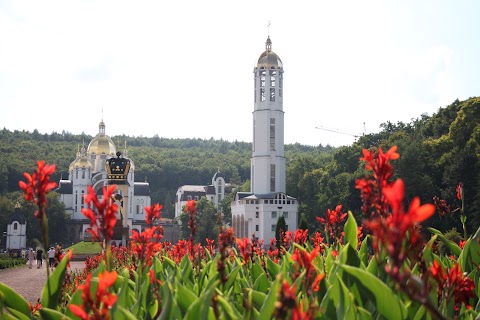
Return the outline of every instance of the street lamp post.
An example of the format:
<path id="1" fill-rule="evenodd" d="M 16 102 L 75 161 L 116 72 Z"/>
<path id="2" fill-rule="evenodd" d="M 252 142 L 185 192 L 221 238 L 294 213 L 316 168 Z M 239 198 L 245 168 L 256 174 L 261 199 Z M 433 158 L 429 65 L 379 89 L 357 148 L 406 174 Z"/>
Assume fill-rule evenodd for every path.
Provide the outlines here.
<path id="1" fill-rule="evenodd" d="M 7 252 L 7 232 L 3 232 L 3 240 L 5 244 L 5 252 Z"/>

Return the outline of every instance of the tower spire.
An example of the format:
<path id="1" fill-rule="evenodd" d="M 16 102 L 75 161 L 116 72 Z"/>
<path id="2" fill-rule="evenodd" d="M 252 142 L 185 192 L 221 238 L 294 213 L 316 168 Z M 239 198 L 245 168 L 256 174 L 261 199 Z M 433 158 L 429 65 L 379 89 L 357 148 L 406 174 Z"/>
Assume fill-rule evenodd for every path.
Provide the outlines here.
<path id="1" fill-rule="evenodd" d="M 267 28 L 267 39 L 265 44 L 266 46 L 266 51 L 267 53 L 272 51 L 272 43 L 269 35 L 270 31 L 270 21 L 268 21 Z"/>

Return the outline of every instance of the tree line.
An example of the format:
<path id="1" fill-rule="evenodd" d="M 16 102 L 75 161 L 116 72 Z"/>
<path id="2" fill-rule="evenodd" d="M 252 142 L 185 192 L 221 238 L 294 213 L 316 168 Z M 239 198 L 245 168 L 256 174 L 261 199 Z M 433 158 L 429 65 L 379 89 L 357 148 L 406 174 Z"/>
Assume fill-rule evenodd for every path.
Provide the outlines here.
<path id="1" fill-rule="evenodd" d="M 285 153 L 287 160 L 286 186 L 288 194 L 299 199 L 300 213 L 313 231 L 318 224 L 315 218 L 342 203 L 344 210 L 351 210 L 360 223 L 362 219 L 360 197 L 354 181 L 367 173 L 361 160 L 362 148 L 372 148 L 381 147 L 384 151 L 396 144 L 401 158 L 393 162 L 396 176 L 404 179 L 406 187 L 406 200 L 410 201 L 415 196 L 419 196 L 422 202 L 432 202 L 434 195 L 446 200 L 454 213 L 446 216 L 436 215 L 425 224 L 445 231 L 461 227 L 456 209 L 461 204 L 456 197 L 455 187 L 461 182 L 465 185 L 465 210 L 470 233 L 480 225 L 480 98 L 474 97 L 461 102 L 457 100 L 430 116 L 423 114 L 407 123 L 387 121 L 381 125 L 380 132 L 362 136 L 352 145 L 335 148 L 328 146 L 309 146 L 298 144 L 285 145 Z M 249 191 L 251 143 L 210 139 L 175 139 L 158 137 L 133 137 L 122 135 L 111 137 L 120 151 L 126 143 L 129 157 L 135 163 L 135 181 L 149 181 L 153 202 L 162 203 L 164 217 L 172 217 L 176 190 L 182 185 L 189 184 L 210 185 L 212 176 L 219 170 L 227 182 L 245 191 Z M 92 136 L 84 134 L 76 135 L 69 132 L 42 134 L 37 131 L 10 131 L 4 128 L 0 133 L 0 228 L 6 231 L 6 219 L 13 209 L 5 209 L 21 199 L 18 184 L 25 171 L 32 172 L 38 159 L 57 164 L 56 181 L 68 177 L 68 166 L 75 158 L 76 152 L 84 143 L 88 144 Z M 231 195 L 222 206 L 227 211 Z"/>

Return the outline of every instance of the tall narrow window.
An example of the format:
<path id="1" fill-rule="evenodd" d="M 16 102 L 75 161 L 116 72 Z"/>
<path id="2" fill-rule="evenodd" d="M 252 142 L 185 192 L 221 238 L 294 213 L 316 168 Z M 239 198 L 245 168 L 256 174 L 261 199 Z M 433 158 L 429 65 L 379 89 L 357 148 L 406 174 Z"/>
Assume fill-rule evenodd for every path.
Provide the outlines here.
<path id="1" fill-rule="evenodd" d="M 261 88 L 261 102 L 264 102 L 265 100 L 265 89 L 263 88 Z"/>
<path id="2" fill-rule="evenodd" d="M 270 85 L 271 87 L 275 87 L 276 85 L 276 79 L 277 71 L 275 70 L 271 70 L 269 71 L 270 79 Z"/>
<path id="3" fill-rule="evenodd" d="M 82 179 L 85 179 L 85 170 L 83 167 L 82 172 Z"/>
<path id="4" fill-rule="evenodd" d="M 266 78 L 267 77 L 263 76 L 260 78 L 261 82 L 261 87 L 265 87 L 266 85 Z"/>
<path id="5" fill-rule="evenodd" d="M 275 101 L 275 88 L 270 88 L 270 101 Z"/>
<path id="6" fill-rule="evenodd" d="M 82 190 L 81 200 L 81 204 L 83 207 L 84 203 L 84 190 Z"/>
<path id="7" fill-rule="evenodd" d="M 15 222 L 13 225 L 13 229 L 16 230 L 18 229 L 18 224 Z"/>
<path id="8" fill-rule="evenodd" d="M 275 118 L 270 118 L 270 150 L 275 150 Z"/>
<path id="9" fill-rule="evenodd" d="M 270 190 L 271 192 L 275 192 L 275 164 L 271 164 L 270 182 Z"/>

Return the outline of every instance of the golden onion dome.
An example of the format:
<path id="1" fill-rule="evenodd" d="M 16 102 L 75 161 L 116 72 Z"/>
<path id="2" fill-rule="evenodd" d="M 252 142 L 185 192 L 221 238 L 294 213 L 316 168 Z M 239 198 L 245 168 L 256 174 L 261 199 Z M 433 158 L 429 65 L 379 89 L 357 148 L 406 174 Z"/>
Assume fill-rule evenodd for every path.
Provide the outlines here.
<path id="1" fill-rule="evenodd" d="M 88 159 L 84 156 L 78 158 L 70 164 L 69 169 L 70 171 L 76 168 L 80 168 L 91 169 L 92 167 L 92 165 Z"/>
<path id="2" fill-rule="evenodd" d="M 88 147 L 87 152 L 88 155 L 94 154 L 97 155 L 105 154 L 113 157 L 116 153 L 116 149 L 115 145 L 111 139 L 105 133 L 105 124 L 102 119 L 99 125 L 99 133 L 93 138 Z"/>
<path id="3" fill-rule="evenodd" d="M 89 145 L 87 151 L 88 155 L 94 154 L 99 155 L 104 154 L 108 155 L 113 156 L 116 154 L 116 148 L 114 143 L 108 136 L 104 135 L 97 134 L 92 140 Z"/>
<path id="4" fill-rule="evenodd" d="M 266 43 L 266 49 L 260 56 L 258 60 L 257 65 L 258 68 L 263 67 L 266 69 L 270 69 L 272 67 L 277 69 L 282 68 L 283 68 L 283 64 L 279 56 L 272 51 L 272 43 L 270 39 L 270 37 L 268 37 Z"/>

